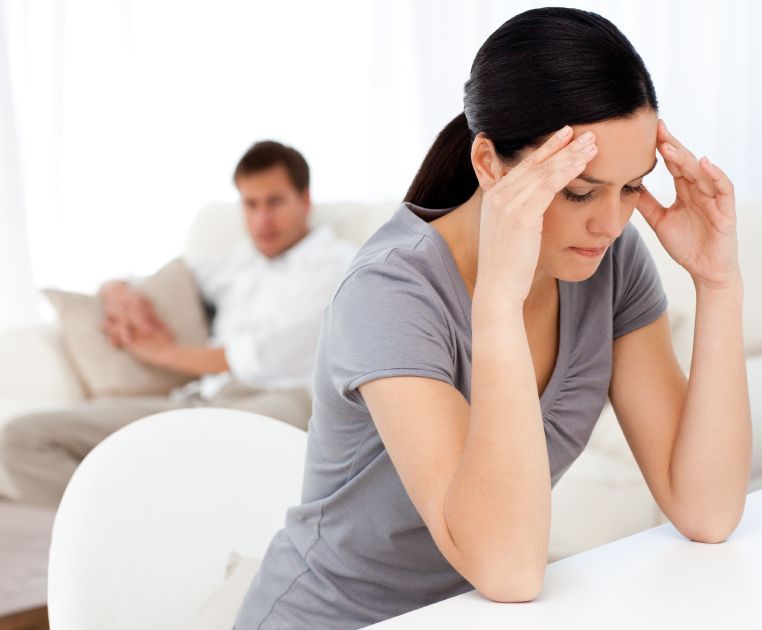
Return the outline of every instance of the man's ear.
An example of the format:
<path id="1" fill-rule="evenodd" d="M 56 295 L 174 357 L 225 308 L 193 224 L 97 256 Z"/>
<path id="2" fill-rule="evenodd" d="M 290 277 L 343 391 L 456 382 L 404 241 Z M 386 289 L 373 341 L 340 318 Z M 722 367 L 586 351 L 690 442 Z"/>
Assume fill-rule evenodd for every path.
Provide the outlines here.
<path id="1" fill-rule="evenodd" d="M 488 190 L 501 178 L 504 173 L 505 169 L 501 159 L 498 155 L 493 143 L 482 131 L 474 139 L 471 149 L 471 160 L 473 168 L 480 186 L 484 190 Z"/>
<path id="2" fill-rule="evenodd" d="M 305 209 L 305 213 L 308 213 L 310 211 L 312 204 L 310 190 L 309 188 L 305 188 L 301 193 L 302 201 L 304 205 Z"/>

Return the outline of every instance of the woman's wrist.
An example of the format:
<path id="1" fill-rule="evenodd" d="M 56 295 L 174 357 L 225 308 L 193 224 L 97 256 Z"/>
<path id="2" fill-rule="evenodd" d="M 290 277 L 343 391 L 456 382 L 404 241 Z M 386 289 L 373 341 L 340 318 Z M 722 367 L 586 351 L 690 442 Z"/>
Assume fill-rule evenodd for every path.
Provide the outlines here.
<path id="1" fill-rule="evenodd" d="M 744 290 L 742 277 L 740 273 L 721 283 L 714 282 L 710 283 L 692 277 L 698 300 L 699 297 L 713 299 L 724 299 L 743 300 Z"/>
<path id="2" fill-rule="evenodd" d="M 524 300 L 508 295 L 504 291 L 481 289 L 477 286 L 473 294 L 472 305 L 472 320 L 474 327 L 478 323 L 489 327 L 493 324 L 503 325 L 512 321 L 523 323 L 523 306 Z"/>

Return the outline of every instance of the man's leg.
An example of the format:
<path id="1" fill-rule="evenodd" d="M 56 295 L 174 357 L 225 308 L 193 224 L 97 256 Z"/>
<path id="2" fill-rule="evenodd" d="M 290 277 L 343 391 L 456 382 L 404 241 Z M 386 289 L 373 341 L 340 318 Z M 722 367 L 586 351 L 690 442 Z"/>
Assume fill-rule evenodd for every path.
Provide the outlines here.
<path id="1" fill-rule="evenodd" d="M 73 472 L 88 452 L 109 435 L 131 422 L 152 414 L 184 406 L 178 402 L 172 402 L 163 397 L 123 398 L 94 399 L 72 407 L 41 412 L 18 417 L 0 429 L 0 462 L 7 470 L 20 492 L 20 497 L 15 500 L 22 503 L 56 507 Z"/>
<path id="2" fill-rule="evenodd" d="M 308 421 L 311 415 L 312 405 L 310 394 L 305 389 L 296 389 L 279 391 L 253 388 L 233 382 L 229 384 L 218 394 L 205 403 L 210 406 L 238 409 L 266 415 L 285 422 L 303 430 L 307 429 Z"/>

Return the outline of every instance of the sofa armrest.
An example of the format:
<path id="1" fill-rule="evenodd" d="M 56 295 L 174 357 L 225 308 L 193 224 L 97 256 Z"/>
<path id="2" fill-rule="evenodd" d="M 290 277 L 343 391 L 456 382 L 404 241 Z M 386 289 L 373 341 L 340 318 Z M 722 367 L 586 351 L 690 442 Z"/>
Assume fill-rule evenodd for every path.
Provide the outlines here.
<path id="1" fill-rule="evenodd" d="M 35 324 L 0 330 L 0 400 L 26 400 L 38 402 L 57 401 L 64 403 L 82 400 L 86 397 L 84 388 L 67 357 L 59 336 L 57 325 L 53 324 Z"/>

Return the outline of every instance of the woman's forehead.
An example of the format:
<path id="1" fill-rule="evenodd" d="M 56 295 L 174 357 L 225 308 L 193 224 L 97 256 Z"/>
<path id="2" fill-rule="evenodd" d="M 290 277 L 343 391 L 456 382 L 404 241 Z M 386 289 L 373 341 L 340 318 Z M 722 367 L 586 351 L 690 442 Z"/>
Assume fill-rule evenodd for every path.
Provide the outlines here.
<path id="1" fill-rule="evenodd" d="M 595 133 L 598 152 L 579 179 L 596 184 L 611 185 L 633 181 L 649 173 L 656 165 L 656 143 L 658 120 L 657 114 L 649 109 L 631 117 L 603 121 L 592 124 L 573 127 L 575 137 L 589 130 Z"/>

